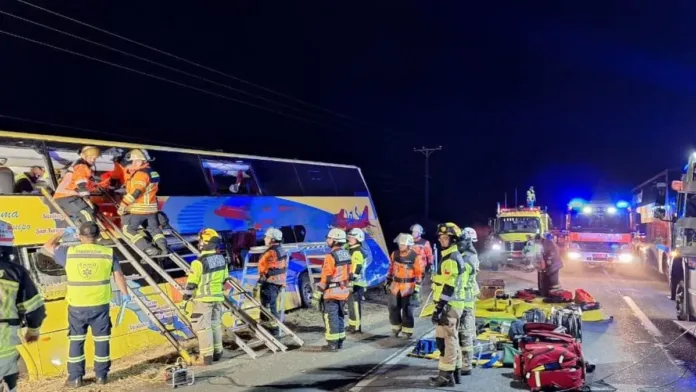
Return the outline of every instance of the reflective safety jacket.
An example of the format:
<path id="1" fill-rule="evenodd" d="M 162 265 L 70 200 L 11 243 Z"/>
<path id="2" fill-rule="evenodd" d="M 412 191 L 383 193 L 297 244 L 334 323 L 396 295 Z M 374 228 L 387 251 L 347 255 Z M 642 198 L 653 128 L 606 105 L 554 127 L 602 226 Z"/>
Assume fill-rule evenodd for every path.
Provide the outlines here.
<path id="1" fill-rule="evenodd" d="M 432 279 L 433 287 L 433 299 L 436 303 L 440 301 L 445 301 L 451 306 L 457 309 L 463 309 L 471 304 L 474 300 L 471 290 L 467 291 L 466 284 L 474 269 L 470 263 L 465 262 L 462 256 L 457 249 L 457 245 L 453 245 L 448 248 L 441 251 L 441 255 L 437 273 Z"/>
<path id="2" fill-rule="evenodd" d="M 85 197 L 89 197 L 91 192 L 95 187 L 97 182 L 94 177 L 95 168 L 86 161 L 82 159 L 79 159 L 71 165 L 61 179 L 53 198 L 62 198 L 74 196 Z"/>
<path id="3" fill-rule="evenodd" d="M 154 214 L 158 212 L 157 193 L 160 179 L 159 174 L 146 164 L 144 167 L 134 172 L 126 174 L 126 193 L 121 202 L 127 205 L 126 209 L 127 213 L 139 215 Z"/>
<path id="4" fill-rule="evenodd" d="M 424 263 L 421 255 L 412 249 L 403 252 L 397 250 L 391 253 L 391 261 L 387 276 L 392 279 L 391 288 L 392 295 L 396 295 L 400 293 L 402 297 L 410 295 L 414 292 L 416 285 L 420 285 L 423 275 Z"/>
<path id="5" fill-rule="evenodd" d="M 125 167 L 118 162 L 114 162 L 114 168 L 109 172 L 105 173 L 101 176 L 101 180 L 99 185 L 104 188 L 111 188 L 115 189 L 126 184 L 126 171 Z"/>
<path id="6" fill-rule="evenodd" d="M 280 245 L 272 245 L 263 253 L 259 260 L 258 266 L 259 274 L 259 280 L 280 286 L 284 286 L 286 283 L 286 279 L 288 263 L 288 257 L 287 255 Z"/>
<path id="7" fill-rule="evenodd" d="M 476 251 L 472 244 L 469 244 L 469 247 L 464 249 L 460 249 L 465 265 L 470 266 L 472 271 L 469 275 L 468 279 L 465 283 L 465 293 L 464 298 L 472 298 L 470 302 L 465 301 L 463 307 L 473 309 L 476 298 L 480 293 L 480 288 L 477 281 L 477 276 L 480 264 Z"/>
<path id="8" fill-rule="evenodd" d="M 364 278 L 365 260 L 367 259 L 367 255 L 365 255 L 361 243 L 357 243 L 354 245 L 349 245 L 348 250 L 351 256 L 351 278 L 354 286 L 366 287 L 367 283 L 365 277 Z"/>
<path id="9" fill-rule="evenodd" d="M 417 251 L 423 258 L 424 262 L 428 265 L 432 265 L 434 262 L 434 258 L 433 251 L 431 245 L 428 241 L 421 237 L 414 243 L 413 249 Z"/>
<path id="10" fill-rule="evenodd" d="M 97 244 L 82 244 L 68 247 L 65 266 L 67 282 L 66 300 L 70 306 L 79 307 L 90 307 L 110 304 L 112 295 L 111 278 L 113 267 L 113 249 Z"/>
<path id="11" fill-rule="evenodd" d="M 189 300 L 192 296 L 194 301 L 207 302 L 224 302 L 224 283 L 229 274 L 227 265 L 227 261 L 223 255 L 219 254 L 214 250 L 200 252 L 202 256 L 191 263 L 191 272 L 188 278 L 184 294 L 184 299 Z"/>
<path id="12" fill-rule="evenodd" d="M 18 333 L 22 319 L 24 319 L 28 328 L 36 332 L 40 329 L 42 323 L 46 316 L 44 302 L 36 287 L 32 281 L 28 271 L 20 265 L 7 261 L 0 261 L 0 361 L 16 354 L 16 346 L 21 344 Z"/>
<path id="13" fill-rule="evenodd" d="M 320 281 L 316 288 L 323 293 L 323 298 L 326 300 L 334 299 L 335 300 L 347 300 L 350 292 L 349 287 L 350 278 L 351 256 L 349 251 L 339 246 L 334 246 L 329 254 L 325 258 L 322 268 Z"/>

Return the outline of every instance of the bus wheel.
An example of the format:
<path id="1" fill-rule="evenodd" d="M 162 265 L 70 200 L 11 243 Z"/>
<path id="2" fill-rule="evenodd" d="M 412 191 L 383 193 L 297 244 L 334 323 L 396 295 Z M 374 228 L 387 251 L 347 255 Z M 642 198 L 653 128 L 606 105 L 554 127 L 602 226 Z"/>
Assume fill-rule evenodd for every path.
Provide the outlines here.
<path id="1" fill-rule="evenodd" d="M 311 303 L 312 299 L 313 291 L 308 272 L 303 272 L 299 278 L 298 291 L 300 294 L 302 305 L 302 307 L 307 308 L 311 307 Z"/>
<path id="2" fill-rule="evenodd" d="M 677 319 L 684 321 L 691 321 L 692 317 L 690 316 L 689 311 L 686 307 L 686 296 L 687 294 L 684 281 L 680 280 L 676 287 L 676 300 Z"/>

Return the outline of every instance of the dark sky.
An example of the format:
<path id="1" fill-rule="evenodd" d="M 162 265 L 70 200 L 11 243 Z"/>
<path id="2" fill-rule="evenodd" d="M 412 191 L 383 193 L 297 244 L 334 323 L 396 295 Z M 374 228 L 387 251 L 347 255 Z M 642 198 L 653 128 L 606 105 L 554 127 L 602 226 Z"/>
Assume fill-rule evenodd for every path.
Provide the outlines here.
<path id="1" fill-rule="evenodd" d="M 177 144 L 243 153 L 356 164 L 363 168 L 384 224 L 421 213 L 423 202 L 423 156 L 413 153 L 413 147 L 443 145 L 443 150 L 431 156 L 431 217 L 438 220 L 486 221 L 507 190 L 509 202 L 518 186 L 521 200 L 528 185 L 535 185 L 539 202 L 559 209 L 575 195 L 590 197 L 594 191 L 623 192 L 662 169 L 681 165 L 694 144 L 696 71 L 696 1 L 615 1 L 567 2 L 551 1 L 499 1 L 487 8 L 467 1 L 233 1 L 219 2 L 135 1 L 32 1 L 36 4 L 262 86 L 341 113 L 357 122 L 305 107 L 301 112 L 167 70 L 0 14 L 0 29 L 271 109 L 327 125 L 299 121 L 0 34 L 0 113 L 153 140 L 160 144 Z M 295 108 L 300 104 L 56 17 L 13 0 L 0 0 L 0 10 L 78 35 Z M 83 136 L 93 135 L 0 118 L 2 128 Z"/>

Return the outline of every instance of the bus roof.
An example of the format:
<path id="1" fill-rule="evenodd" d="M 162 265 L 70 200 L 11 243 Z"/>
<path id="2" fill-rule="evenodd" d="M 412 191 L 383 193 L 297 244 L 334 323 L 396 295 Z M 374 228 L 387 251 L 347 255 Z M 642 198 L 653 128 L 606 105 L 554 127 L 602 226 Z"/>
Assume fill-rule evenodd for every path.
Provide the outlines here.
<path id="1" fill-rule="evenodd" d="M 26 133 L 0 130 L 0 137 L 4 137 L 16 139 L 24 139 L 48 141 L 71 143 L 83 145 L 93 145 L 111 147 L 130 148 L 143 148 L 143 149 L 206 155 L 232 158 L 265 160 L 291 163 L 310 164 L 335 167 L 352 168 L 360 170 L 358 166 L 320 162 L 278 158 L 229 153 L 214 151 L 159 146 L 151 145 L 89 139 Z"/>

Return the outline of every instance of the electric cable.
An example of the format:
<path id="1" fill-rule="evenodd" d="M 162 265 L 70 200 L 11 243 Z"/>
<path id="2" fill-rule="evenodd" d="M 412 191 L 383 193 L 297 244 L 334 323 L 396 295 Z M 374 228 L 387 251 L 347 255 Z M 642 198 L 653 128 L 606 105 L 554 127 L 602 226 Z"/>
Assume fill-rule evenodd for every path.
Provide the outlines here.
<path id="1" fill-rule="evenodd" d="M 19 2 L 26 5 L 40 10 L 81 25 L 145 48 L 197 67 L 204 69 L 239 82 L 279 96 L 296 102 L 352 121 L 364 125 L 368 124 L 351 117 L 299 99 L 253 83 L 235 76 L 195 62 L 173 54 L 142 43 L 81 21 L 42 7 L 27 1 L 17 0 Z"/>
<path id="2" fill-rule="evenodd" d="M 0 30 L 0 34 L 2 34 L 39 45 L 47 47 L 101 63 L 132 72 L 155 79 L 176 85 L 213 96 L 242 104 L 283 116 L 297 120 L 315 124 L 323 127 L 338 130 L 343 130 L 334 126 L 289 114 L 284 112 L 244 101 L 204 89 L 193 86 L 166 78 L 125 66 L 91 56 L 54 45 L 41 41 L 36 40 L 16 34 L 4 30 Z"/>
<path id="3" fill-rule="evenodd" d="M 302 113 L 316 116 L 317 114 L 286 104 L 279 102 L 239 89 L 230 86 L 204 77 L 193 74 L 171 66 L 118 49 L 62 30 L 4 11 L 0 9 L 0 14 L 31 24 L 35 25 L 54 32 L 116 52 L 129 57 L 133 58 L 188 76 L 235 92 L 244 95 L 256 98 L 265 102 L 294 110 Z"/>

